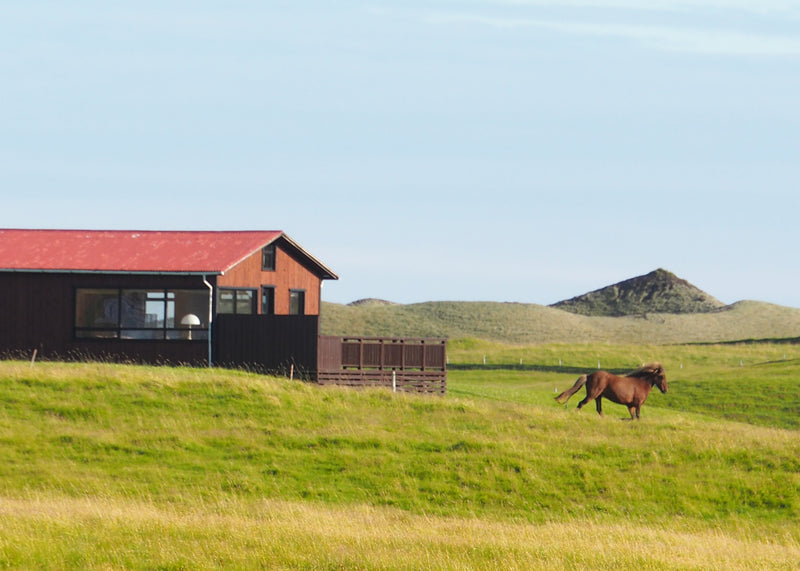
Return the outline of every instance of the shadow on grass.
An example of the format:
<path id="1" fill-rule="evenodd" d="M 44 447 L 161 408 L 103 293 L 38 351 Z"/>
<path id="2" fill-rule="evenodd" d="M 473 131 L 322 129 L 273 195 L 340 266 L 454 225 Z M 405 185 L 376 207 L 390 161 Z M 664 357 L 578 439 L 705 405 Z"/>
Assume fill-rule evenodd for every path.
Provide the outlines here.
<path id="1" fill-rule="evenodd" d="M 490 364 L 486 365 L 480 364 L 448 364 L 448 370 L 468 370 L 489 371 L 498 370 L 529 371 L 571 374 L 575 374 L 580 375 L 590 373 L 600 369 L 588 367 L 556 366 L 529 364 Z M 630 372 L 632 368 L 621 369 L 610 368 L 603 370 L 620 375 Z"/>
<path id="2" fill-rule="evenodd" d="M 794 337 L 792 338 L 777 338 L 747 339 L 727 341 L 697 342 L 687 343 L 687 345 L 705 346 L 706 345 L 747 345 L 770 344 L 791 344 L 793 345 L 800 344 L 800 337 Z"/>

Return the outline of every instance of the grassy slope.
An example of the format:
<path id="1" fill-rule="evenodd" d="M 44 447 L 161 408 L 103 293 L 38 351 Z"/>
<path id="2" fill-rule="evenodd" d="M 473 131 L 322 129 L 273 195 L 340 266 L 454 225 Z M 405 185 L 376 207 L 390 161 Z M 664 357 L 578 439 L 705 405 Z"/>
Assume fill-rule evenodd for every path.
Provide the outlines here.
<path id="1" fill-rule="evenodd" d="M 549 343 L 652 343 L 657 344 L 730 341 L 748 339 L 787 338 L 800 336 L 800 310 L 761 302 L 744 301 L 716 312 L 700 314 L 651 314 L 635 317 L 588 317 L 553 308 L 532 304 L 484 302 L 434 302 L 406 305 L 382 305 L 372 304 L 356 307 L 324 303 L 322 311 L 322 333 L 330 335 L 413 336 L 440 336 L 454 339 L 472 337 L 518 344 Z"/>
<path id="2" fill-rule="evenodd" d="M 795 525 L 800 512 L 800 443 L 796 431 L 757 425 L 771 422 L 727 422 L 719 405 L 743 400 L 733 389 L 745 391 L 745 411 L 755 412 L 758 397 L 781 426 L 797 411 L 775 411 L 782 394 L 797 396 L 798 360 L 775 358 L 784 346 L 670 348 L 665 357 L 685 364 L 670 374 L 671 393 L 652 395 L 640 423 L 617 422 L 624 410 L 610 408 L 604 420 L 591 413 L 571 414 L 552 401 L 552 395 L 600 352 L 609 363 L 623 367 L 658 348 L 596 346 L 507 348 L 466 341 L 452 350 L 453 358 L 466 365 L 489 353 L 490 361 L 521 357 L 531 367 L 518 370 L 453 370 L 450 375 L 450 394 L 446 399 L 321 387 L 227 371 L 85 365 L 0 363 L 0 527 L 0 564 L 28 567 L 200 567 L 413 568 L 515 567 L 562 568 L 793 568 L 800 560 L 800 534 Z M 781 388 L 772 398 L 748 389 L 762 380 Z M 561 370 L 544 362 L 557 354 L 568 355 Z M 714 401 L 690 398 L 713 387 Z M 744 350 L 753 364 L 737 365 Z M 609 538 L 624 548 L 607 549 Z"/>
<path id="3" fill-rule="evenodd" d="M 531 392 L 524 383 L 524 378 L 533 376 L 541 382 L 552 382 L 554 392 L 559 392 L 569 386 L 579 374 L 592 371 L 598 367 L 622 373 L 635 368 L 644 362 L 660 361 L 665 367 L 671 389 L 667 396 L 656 395 L 658 406 L 686 412 L 700 413 L 707 417 L 739 421 L 755 425 L 800 430 L 800 387 L 792 373 L 800 366 L 800 345 L 779 343 L 749 343 L 718 345 L 669 345 L 554 344 L 530 346 L 513 346 L 473 339 L 462 339 L 447 343 L 451 374 L 456 373 L 462 382 L 450 387 L 451 394 L 466 390 L 464 380 L 474 377 L 481 379 L 480 390 L 472 396 L 495 398 L 493 391 L 507 399 L 511 395 L 516 402 L 528 402 L 536 392 Z M 575 396 L 572 406 L 580 400 Z M 522 381 L 522 389 L 515 388 Z"/>

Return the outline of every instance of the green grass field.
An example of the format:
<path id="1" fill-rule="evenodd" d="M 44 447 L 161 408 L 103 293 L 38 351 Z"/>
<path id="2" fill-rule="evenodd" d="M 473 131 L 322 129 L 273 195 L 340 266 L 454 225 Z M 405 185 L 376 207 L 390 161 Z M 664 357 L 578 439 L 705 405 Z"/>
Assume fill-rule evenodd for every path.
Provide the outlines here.
<path id="1" fill-rule="evenodd" d="M 452 342 L 446 398 L 320 386 L 233 371 L 81 364 L 0 362 L 0 568 L 147 569 L 241 568 L 334 569 L 796 569 L 800 563 L 800 442 L 798 428 L 800 361 L 796 346 L 779 344 L 669 346 L 555 345 L 518 347 L 464 339 Z M 651 394 L 639 422 L 620 422 L 628 413 L 619 405 L 607 404 L 602 419 L 591 409 L 576 413 L 577 394 L 566 408 L 552 399 L 586 369 L 628 370 L 656 358 L 666 365 L 670 392 Z"/>

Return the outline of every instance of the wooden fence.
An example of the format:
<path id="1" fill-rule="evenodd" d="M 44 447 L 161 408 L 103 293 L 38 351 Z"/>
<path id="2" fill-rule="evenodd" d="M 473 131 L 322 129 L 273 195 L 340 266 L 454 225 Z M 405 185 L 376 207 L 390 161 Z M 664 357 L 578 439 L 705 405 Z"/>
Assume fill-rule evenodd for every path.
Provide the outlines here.
<path id="1" fill-rule="evenodd" d="M 320 336 L 318 341 L 317 380 L 320 384 L 332 384 L 361 387 L 366 386 L 380 386 L 402 391 L 441 394 L 446 394 L 446 339 L 355 337 Z"/>

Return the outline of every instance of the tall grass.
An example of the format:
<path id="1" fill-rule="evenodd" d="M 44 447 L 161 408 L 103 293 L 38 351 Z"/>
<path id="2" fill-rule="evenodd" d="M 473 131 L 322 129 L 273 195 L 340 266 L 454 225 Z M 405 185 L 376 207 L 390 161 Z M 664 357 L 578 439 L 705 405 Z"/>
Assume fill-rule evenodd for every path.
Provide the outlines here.
<path id="1" fill-rule="evenodd" d="M 185 510 L 121 498 L 92 498 L 78 499 L 37 497 L 20 500 L 0 499 L 0 563 L 13 568 L 136 569 L 449 569 L 689 569 L 710 570 L 795 569 L 800 557 L 800 545 L 795 537 L 768 536 L 747 525 L 724 532 L 704 527 L 651 525 L 623 520 L 609 525 L 588 520 L 536 524 L 470 517 L 456 518 L 410 514 L 401 510 L 364 505 L 348 506 L 268 500 L 250 502 L 230 501 L 220 505 L 202 504 Z"/>
<path id="2" fill-rule="evenodd" d="M 739 366 L 738 347 L 674 348 L 674 358 L 687 364 L 671 376 L 671 392 L 650 396 L 640 423 L 620 423 L 612 408 L 603 419 L 588 410 L 579 415 L 553 402 L 553 392 L 573 376 L 547 368 L 545 348 L 491 348 L 468 342 L 450 352 L 465 367 L 479 355 L 478 368 L 450 371 L 448 397 L 425 397 L 378 390 L 355 391 L 221 370 L 43 363 L 0 362 L 0 562 L 0 566 L 36 568 L 360 568 L 364 569 L 473 568 L 793 568 L 800 560 L 800 443 L 795 430 L 722 420 L 713 407 L 688 409 L 669 400 L 709 372 L 725 400 L 738 371 L 751 375 L 751 382 L 782 382 L 798 373 L 797 361 Z M 623 369 L 659 351 L 632 345 L 602 356 Z M 523 369 L 482 369 L 483 352 L 500 361 L 503 351 L 522 351 Z M 582 346 L 561 367 L 578 370 L 607 347 Z M 775 349 L 763 347 L 751 357 L 770 360 Z"/>
<path id="3" fill-rule="evenodd" d="M 509 369 L 521 365 L 540 370 L 565 370 L 602 368 L 612 370 L 630 370 L 646 362 L 661 361 L 672 377 L 691 373 L 716 375 L 718 371 L 734 367 L 741 372 L 741 367 L 772 362 L 784 362 L 800 359 L 800 345 L 780 343 L 741 343 L 721 345 L 697 344 L 664 345 L 658 344 L 563 343 L 554 343 L 539 345 L 514 345 L 471 338 L 449 340 L 447 348 L 450 364 L 471 366 L 487 364 Z"/>

